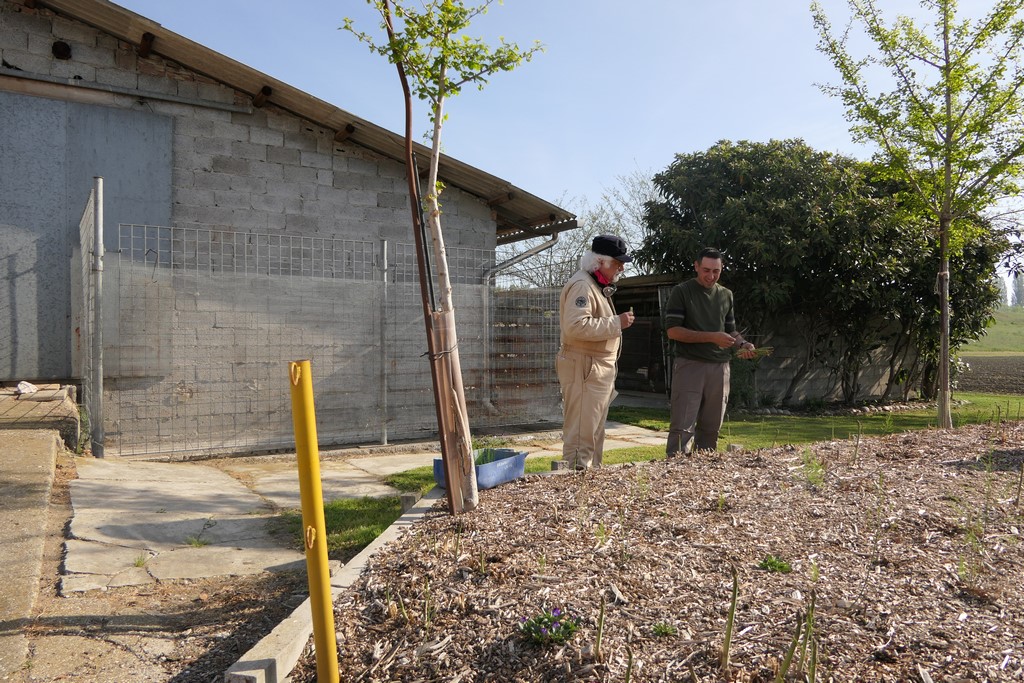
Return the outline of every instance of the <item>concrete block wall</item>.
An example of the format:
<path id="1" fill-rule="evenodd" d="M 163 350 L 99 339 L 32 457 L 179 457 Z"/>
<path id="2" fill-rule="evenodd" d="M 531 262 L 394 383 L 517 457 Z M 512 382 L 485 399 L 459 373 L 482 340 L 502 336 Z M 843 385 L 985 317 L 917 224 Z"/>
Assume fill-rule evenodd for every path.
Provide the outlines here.
<path id="1" fill-rule="evenodd" d="M 765 343 L 773 349 L 772 355 L 759 360 L 754 380 L 754 401 L 759 402 L 778 403 L 784 396 L 795 375 L 803 363 L 806 351 L 805 342 L 801 337 L 775 333 Z M 791 402 L 798 405 L 810 399 L 830 401 L 839 401 L 843 399 L 839 378 L 820 363 L 815 363 L 796 386 Z M 883 394 L 889 377 L 888 359 L 892 349 L 891 342 L 873 350 L 861 368 L 858 400 L 877 398 Z M 793 330 L 797 326 L 788 326 Z"/>

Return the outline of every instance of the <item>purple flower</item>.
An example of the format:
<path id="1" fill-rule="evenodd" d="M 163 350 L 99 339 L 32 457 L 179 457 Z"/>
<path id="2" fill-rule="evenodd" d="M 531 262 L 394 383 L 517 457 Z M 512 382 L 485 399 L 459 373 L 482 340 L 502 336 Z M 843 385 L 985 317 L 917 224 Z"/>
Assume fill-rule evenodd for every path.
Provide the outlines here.
<path id="1" fill-rule="evenodd" d="M 552 611 L 552 616 L 557 617 L 561 615 L 561 612 L 560 608 L 555 607 Z"/>

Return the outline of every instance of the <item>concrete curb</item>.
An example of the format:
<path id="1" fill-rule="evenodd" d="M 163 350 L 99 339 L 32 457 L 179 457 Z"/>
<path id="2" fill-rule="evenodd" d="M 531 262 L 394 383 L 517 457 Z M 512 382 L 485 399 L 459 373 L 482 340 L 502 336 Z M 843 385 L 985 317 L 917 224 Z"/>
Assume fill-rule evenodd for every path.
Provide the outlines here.
<path id="1" fill-rule="evenodd" d="M 4 532 L 0 537 L 0 554 L 4 559 L 4 589 L 0 597 L 0 680 L 8 680 L 8 676 L 24 667 L 29 658 L 29 643 L 24 633 L 38 594 L 46 536 L 47 513 L 54 481 L 57 455 L 63 446 L 56 429 L 0 429 L 0 457 L 4 460 L 3 475 L 0 485 L 0 527 Z"/>
<path id="2" fill-rule="evenodd" d="M 312 634 L 312 615 L 309 597 L 284 620 L 228 669 L 225 673 L 224 683 L 285 683 L 301 655 Z M 417 504 L 404 514 L 331 578 L 332 604 L 341 593 L 355 582 L 372 556 L 385 544 L 395 539 L 424 516 L 445 493 L 442 489 L 435 487 L 419 500 Z"/>

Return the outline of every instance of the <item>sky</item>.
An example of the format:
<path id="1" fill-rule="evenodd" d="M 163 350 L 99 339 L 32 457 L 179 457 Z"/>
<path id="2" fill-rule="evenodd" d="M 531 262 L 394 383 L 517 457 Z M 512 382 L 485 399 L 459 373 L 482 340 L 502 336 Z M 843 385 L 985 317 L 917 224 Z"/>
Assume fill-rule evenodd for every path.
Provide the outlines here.
<path id="1" fill-rule="evenodd" d="M 765 142 L 772 139 L 801 138 L 814 148 L 868 159 L 872 150 L 853 144 L 841 103 L 820 91 L 818 84 L 839 82 L 829 60 L 819 52 L 808 0 L 505 0 L 474 22 L 467 33 L 496 45 L 498 35 L 525 48 L 538 40 L 546 50 L 514 71 L 495 75 L 482 92 L 470 87 L 447 103 L 448 120 L 442 133 L 443 152 L 572 211 L 580 199 L 594 203 L 625 176 L 662 171 L 676 155 L 702 151 L 721 140 Z M 341 27 L 348 16 L 358 29 L 383 37 L 376 12 L 363 0 L 298 0 L 117 0 L 119 4 L 179 34 L 394 132 L 404 132 L 404 106 L 395 68 Z M 916 0 L 877 0 L 887 18 L 920 12 Z M 821 0 L 834 27 L 843 28 L 848 15 L 847 0 Z M 429 129 L 424 107 L 417 107 L 414 131 L 418 137 Z M 990 4 L 982 0 L 961 0 L 961 9 Z"/>

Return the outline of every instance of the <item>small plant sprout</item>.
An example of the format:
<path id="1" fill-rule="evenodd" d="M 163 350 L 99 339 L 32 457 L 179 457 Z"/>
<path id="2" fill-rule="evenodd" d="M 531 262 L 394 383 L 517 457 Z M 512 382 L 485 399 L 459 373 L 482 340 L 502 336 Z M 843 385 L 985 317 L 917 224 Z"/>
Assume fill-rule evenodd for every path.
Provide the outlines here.
<path id="1" fill-rule="evenodd" d="M 775 683 L 783 683 L 787 675 L 792 664 L 792 660 L 799 645 L 802 632 L 803 622 L 802 612 L 797 611 L 796 628 L 793 638 L 779 667 L 775 679 Z"/>
<path id="2" fill-rule="evenodd" d="M 460 555 L 461 548 L 462 532 L 461 527 L 455 531 L 454 538 L 454 556 L 457 560 Z"/>
<path id="3" fill-rule="evenodd" d="M 802 452 L 803 472 L 807 482 L 812 488 L 819 488 L 824 483 L 825 469 L 823 461 L 809 448 L 805 448 Z"/>
<path id="4" fill-rule="evenodd" d="M 815 629 L 815 614 L 816 592 L 812 590 L 810 596 L 810 603 L 804 619 L 804 635 L 798 669 L 798 672 L 802 672 L 807 658 L 809 646 L 813 661 L 816 652 Z M 814 681 L 813 674 L 810 680 Z"/>
<path id="5" fill-rule="evenodd" d="M 594 655 L 597 661 L 603 661 L 603 656 L 601 648 L 602 644 L 605 621 L 605 602 L 603 598 L 600 599 L 600 607 L 597 630 L 594 648 Z"/>
<path id="6" fill-rule="evenodd" d="M 595 530 L 595 536 L 598 543 L 598 547 L 602 547 L 609 541 L 610 533 L 604 523 L 600 522 Z"/>
<path id="7" fill-rule="evenodd" d="M 433 615 L 431 601 L 431 596 L 429 582 L 429 578 L 424 578 L 423 601 L 423 622 L 426 629 L 429 632 L 431 628 L 431 624 Z"/>
<path id="8" fill-rule="evenodd" d="M 732 677 L 728 676 L 731 644 L 735 622 L 735 617 L 738 600 L 738 575 L 735 566 L 731 567 L 732 577 L 732 592 L 730 605 L 727 617 L 720 662 L 723 675 L 727 680 Z"/>
<path id="9" fill-rule="evenodd" d="M 143 553 L 139 555 L 134 559 L 133 566 L 139 568 L 143 567 L 149 559 L 147 555 Z"/>
<path id="10" fill-rule="evenodd" d="M 552 609 L 544 609 L 536 616 L 529 618 L 524 617 L 520 620 L 519 631 L 526 639 L 539 645 L 556 644 L 562 644 L 568 641 L 579 630 L 580 624 L 579 618 L 557 607 Z"/>
<path id="11" fill-rule="evenodd" d="M 640 500 L 645 500 L 649 497 L 650 489 L 649 476 L 644 470 L 639 470 L 634 480 L 634 496 Z"/>
<path id="12" fill-rule="evenodd" d="M 765 556 L 763 560 L 758 564 L 758 568 L 774 573 L 787 573 L 791 572 L 792 568 L 789 562 L 770 554 Z"/>
<path id="13" fill-rule="evenodd" d="M 198 534 L 194 536 L 190 536 L 185 539 L 186 544 L 192 547 L 201 547 L 211 544 L 210 540 L 203 538 L 203 534 L 209 529 L 217 525 L 217 521 L 213 519 L 208 519 L 204 521 L 202 528 Z"/>
<path id="14" fill-rule="evenodd" d="M 652 627 L 652 633 L 657 637 L 669 637 L 677 635 L 678 629 L 672 624 L 665 622 L 657 622 Z"/>
<path id="15" fill-rule="evenodd" d="M 853 463 L 854 467 L 858 467 L 860 463 L 859 457 L 863 427 L 862 422 L 858 419 L 857 424 L 858 426 L 855 443 L 855 447 L 853 457 Z"/>

